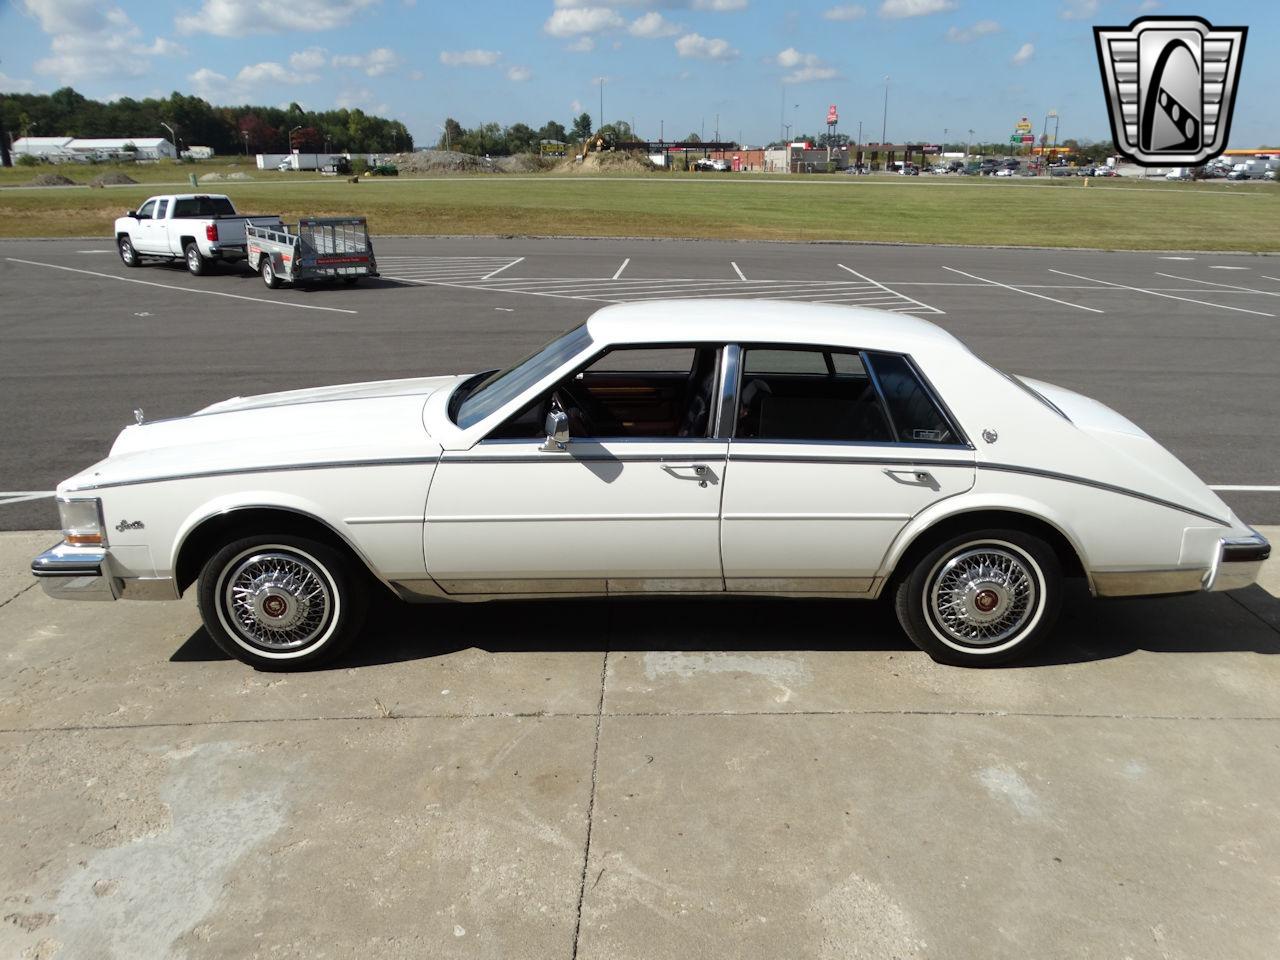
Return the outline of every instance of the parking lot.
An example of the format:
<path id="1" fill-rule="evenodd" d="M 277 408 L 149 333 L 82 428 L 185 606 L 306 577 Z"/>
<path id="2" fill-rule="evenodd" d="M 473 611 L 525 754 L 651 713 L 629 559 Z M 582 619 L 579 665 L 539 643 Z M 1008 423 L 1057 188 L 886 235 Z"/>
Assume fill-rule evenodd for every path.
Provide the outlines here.
<path id="1" fill-rule="evenodd" d="M 167 264 L 126 271 L 105 240 L 0 242 L 3 430 L 0 455 L 0 621 L 6 669 L 0 678 L 2 955 L 41 957 L 968 957 L 1271 958 L 1280 946 L 1275 890 L 1280 852 L 1280 561 L 1269 561 L 1262 584 L 1239 593 L 1097 602 L 1075 588 L 1055 639 L 1029 665 L 980 672 L 938 666 L 909 644 L 882 603 L 762 600 L 603 601 L 374 608 L 367 643 L 330 670 L 262 675 L 222 656 L 200 628 L 194 604 L 56 604 L 34 588 L 26 564 L 54 538 L 53 484 L 100 457 L 138 406 L 148 418 L 178 415 L 228 396 L 325 383 L 482 369 L 510 362 L 606 303 L 640 299 L 769 297 L 869 305 L 921 316 L 948 328 L 996 366 L 1077 389 L 1121 410 L 1173 450 L 1272 541 L 1280 539 L 1280 399 L 1273 387 L 1280 350 L 1280 262 L 1273 257 L 927 247 L 642 241 L 387 239 L 377 242 L 382 279 L 362 286 L 270 291 L 245 271 L 195 278 Z"/>

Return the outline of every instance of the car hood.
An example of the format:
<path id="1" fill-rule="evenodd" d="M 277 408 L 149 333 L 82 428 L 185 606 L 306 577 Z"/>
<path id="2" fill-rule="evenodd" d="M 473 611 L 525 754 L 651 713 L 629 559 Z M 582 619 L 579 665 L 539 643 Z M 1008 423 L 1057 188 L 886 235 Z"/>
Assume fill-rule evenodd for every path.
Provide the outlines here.
<path id="1" fill-rule="evenodd" d="M 434 378 L 345 385 L 233 399 L 209 406 L 190 416 L 125 427 L 118 437 L 108 457 L 59 485 L 62 490 L 227 473 L 246 473 L 341 464 L 434 460 L 441 450 L 425 429 L 420 415 L 429 395 L 458 381 L 459 377 Z"/>
<path id="2" fill-rule="evenodd" d="M 1022 382 L 1040 394 L 1070 419 L 1073 425 L 1096 443 L 1094 456 L 1074 458 L 1066 445 L 1060 451 L 1070 459 L 1062 472 L 1077 474 L 1102 483 L 1114 484 L 1191 508 L 1226 522 L 1232 522 L 1233 512 L 1192 470 L 1129 419 L 1099 401 L 1059 386 L 1030 378 L 1018 377 Z"/>

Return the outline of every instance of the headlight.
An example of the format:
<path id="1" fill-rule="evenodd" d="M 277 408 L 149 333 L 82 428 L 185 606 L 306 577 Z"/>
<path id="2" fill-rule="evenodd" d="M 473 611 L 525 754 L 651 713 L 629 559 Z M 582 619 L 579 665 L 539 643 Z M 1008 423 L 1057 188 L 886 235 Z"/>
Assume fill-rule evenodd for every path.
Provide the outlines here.
<path id="1" fill-rule="evenodd" d="M 71 545 L 84 546 L 107 546 L 102 515 L 101 502 L 98 498 L 84 499 L 63 499 L 59 498 L 57 502 L 62 530 L 65 542 Z"/>

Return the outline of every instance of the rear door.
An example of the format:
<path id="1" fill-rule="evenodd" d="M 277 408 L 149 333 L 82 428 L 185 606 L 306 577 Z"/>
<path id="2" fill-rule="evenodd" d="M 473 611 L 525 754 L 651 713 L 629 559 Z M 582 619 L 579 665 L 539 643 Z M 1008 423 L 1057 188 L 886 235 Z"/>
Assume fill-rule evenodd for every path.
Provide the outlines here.
<path id="1" fill-rule="evenodd" d="M 970 490 L 975 480 L 975 452 L 906 357 L 837 349 L 758 346 L 744 346 L 736 416 L 724 486 L 721 535 L 726 588 L 732 592 L 869 593 L 890 544 L 911 518 L 939 500 Z"/>

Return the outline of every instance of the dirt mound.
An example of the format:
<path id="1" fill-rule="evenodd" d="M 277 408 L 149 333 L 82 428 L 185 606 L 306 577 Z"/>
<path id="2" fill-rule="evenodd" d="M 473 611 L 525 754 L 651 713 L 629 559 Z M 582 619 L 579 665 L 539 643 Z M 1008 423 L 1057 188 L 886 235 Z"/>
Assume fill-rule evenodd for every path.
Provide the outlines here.
<path id="1" fill-rule="evenodd" d="M 589 153 L 580 161 L 574 157 L 568 157 L 559 164 L 557 168 L 560 172 L 573 173 L 602 173 L 649 172 L 657 169 L 644 153 L 636 152 L 604 151 Z"/>
<path id="2" fill-rule="evenodd" d="M 229 181 L 248 181 L 253 179 L 251 175 L 243 172 L 234 172 L 226 175 L 225 179 Z"/>
<path id="3" fill-rule="evenodd" d="M 90 182 L 90 186 L 99 187 L 135 184 L 139 182 L 126 174 L 119 172 L 109 172 L 100 175 Z"/>
<path id="4" fill-rule="evenodd" d="M 35 177 L 26 184 L 28 186 L 45 187 L 62 186 L 71 186 L 75 185 L 74 181 L 59 174 L 53 173 L 42 173 Z"/>
<path id="5" fill-rule="evenodd" d="M 545 159 L 537 154 L 525 153 L 499 158 L 497 164 L 500 171 L 510 173 L 522 173 L 539 172 L 556 167 L 556 162 Z"/>
<path id="6" fill-rule="evenodd" d="M 198 179 L 200 183 L 219 182 L 226 179 L 223 174 L 215 172 L 211 172 L 201 175 Z"/>
<path id="7" fill-rule="evenodd" d="M 402 175 L 419 173 L 434 174 L 454 172 L 467 173 L 489 173 L 501 171 L 497 159 L 489 160 L 485 158 L 453 151 L 427 150 L 398 154 L 392 157 L 391 161 Z"/>

